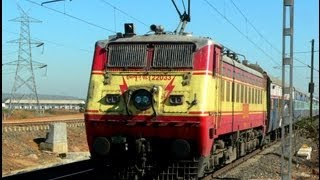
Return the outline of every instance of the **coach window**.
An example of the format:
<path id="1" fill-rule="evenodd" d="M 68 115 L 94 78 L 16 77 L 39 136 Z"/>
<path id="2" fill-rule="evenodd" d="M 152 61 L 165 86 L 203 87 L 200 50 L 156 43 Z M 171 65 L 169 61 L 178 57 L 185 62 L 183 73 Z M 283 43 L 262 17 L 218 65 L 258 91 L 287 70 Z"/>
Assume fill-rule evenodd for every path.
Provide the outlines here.
<path id="1" fill-rule="evenodd" d="M 231 102 L 232 100 L 232 93 L 233 95 L 233 102 L 236 102 L 236 95 L 237 89 L 236 88 L 236 84 L 231 82 L 231 94 L 232 92 L 231 97 Z"/>
<path id="2" fill-rule="evenodd" d="M 258 102 L 258 95 L 259 97 L 258 93 L 258 89 L 256 89 L 256 104 L 260 104 Z"/>
<path id="3" fill-rule="evenodd" d="M 228 70 L 228 77 L 232 77 L 231 69 L 229 67 Z"/>
<path id="4" fill-rule="evenodd" d="M 260 104 L 261 96 L 261 92 L 262 91 L 258 90 L 258 104 Z"/>
<path id="5" fill-rule="evenodd" d="M 259 89 L 257 89 L 256 92 L 256 104 L 259 104 Z"/>
<path id="6" fill-rule="evenodd" d="M 221 85 L 221 101 L 224 101 L 224 96 L 225 90 L 224 86 L 225 88 L 224 84 L 225 82 L 226 81 L 222 80 Z"/>
<path id="7" fill-rule="evenodd" d="M 253 104 L 256 104 L 255 100 L 256 94 L 256 90 L 257 89 L 253 88 Z"/>
<path id="8" fill-rule="evenodd" d="M 255 104 L 255 88 L 253 88 L 252 91 L 252 96 L 253 94 L 252 99 L 252 103 Z"/>
<path id="9" fill-rule="evenodd" d="M 236 95 L 237 93 L 236 102 L 239 102 L 240 90 L 239 85 L 238 83 L 236 87 L 237 87 L 236 93 L 237 91 Z"/>
<path id="10" fill-rule="evenodd" d="M 254 104 L 254 88 L 251 89 L 252 94 L 251 99 L 252 104 Z"/>
<path id="11" fill-rule="evenodd" d="M 255 92 L 254 93 L 255 89 L 256 88 L 252 88 L 252 104 L 256 103 L 254 102 Z"/>
<path id="12" fill-rule="evenodd" d="M 242 103 L 243 103 L 243 85 L 242 84 L 238 85 L 240 86 L 240 91 L 239 94 L 240 92 L 239 102 Z"/>
<path id="13" fill-rule="evenodd" d="M 251 101 L 250 103 L 251 91 L 249 86 L 248 89 L 248 102 L 250 105 Z"/>
<path id="14" fill-rule="evenodd" d="M 231 82 L 227 81 L 226 94 L 226 101 L 229 102 L 230 100 L 230 83 Z"/>
<path id="15" fill-rule="evenodd" d="M 257 88 L 256 93 L 257 93 L 256 96 L 256 104 L 259 104 L 259 90 Z"/>
<path id="16" fill-rule="evenodd" d="M 262 104 L 262 90 L 259 90 L 259 104 Z"/>
<path id="17" fill-rule="evenodd" d="M 244 89 L 243 85 L 242 84 L 240 85 L 241 89 L 241 93 L 239 94 L 241 94 L 240 97 L 240 102 L 243 103 Z"/>
<path id="18" fill-rule="evenodd" d="M 253 100 L 254 94 L 254 90 L 255 89 L 251 88 L 251 101 L 252 105 L 254 103 Z"/>
<path id="19" fill-rule="evenodd" d="M 251 89 L 252 88 L 248 87 L 248 100 L 247 101 L 250 105 L 251 101 L 250 102 L 251 95 Z"/>
<path id="20" fill-rule="evenodd" d="M 257 89 L 254 89 L 255 94 L 254 99 L 255 104 L 257 104 Z"/>
<path id="21" fill-rule="evenodd" d="M 246 85 L 245 88 L 245 103 L 248 103 L 247 95 L 248 93 L 248 89 L 247 91 L 248 87 Z"/>
<path id="22" fill-rule="evenodd" d="M 261 90 L 259 88 L 258 93 L 258 104 L 261 104 Z"/>
<path id="23" fill-rule="evenodd" d="M 254 104 L 253 103 L 253 94 L 254 96 L 253 92 L 253 88 L 250 88 L 250 103 Z"/>
<path id="24" fill-rule="evenodd" d="M 251 101 L 253 105 L 254 103 L 254 89 L 253 87 L 251 91 L 252 92 Z"/>

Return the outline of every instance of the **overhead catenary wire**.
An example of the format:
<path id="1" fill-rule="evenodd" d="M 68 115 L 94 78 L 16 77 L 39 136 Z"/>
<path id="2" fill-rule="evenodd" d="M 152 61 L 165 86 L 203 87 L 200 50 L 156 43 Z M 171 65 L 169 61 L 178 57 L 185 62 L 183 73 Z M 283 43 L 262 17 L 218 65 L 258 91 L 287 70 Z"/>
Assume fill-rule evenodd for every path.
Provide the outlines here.
<path id="1" fill-rule="evenodd" d="M 296 58 L 293 59 L 304 65 L 310 68 L 311 68 L 311 66 L 303 62 Z M 319 70 L 314 68 L 312 69 L 319 72 Z"/>
<path id="2" fill-rule="evenodd" d="M 257 29 L 248 19 L 245 15 L 240 9 L 234 2 L 235 1 L 231 0 L 231 2 L 233 5 L 240 13 L 244 18 L 253 28 L 259 35 L 262 39 L 266 41 L 270 46 L 271 47 L 280 54 L 281 54 L 281 51 L 272 45 L 273 44 L 269 42 Z M 309 67 L 310 66 L 306 64 L 299 60 L 300 59 L 295 58 L 293 59 Z M 300 53 L 311 53 L 311 51 L 307 51 L 303 52 L 294 52 L 295 54 Z M 320 50 L 317 50 L 313 52 L 317 52 Z M 317 69 L 313 69 L 315 70 L 319 72 Z"/>
<path id="3" fill-rule="evenodd" d="M 272 60 L 275 64 L 280 65 L 280 63 L 276 61 L 267 53 L 258 45 L 252 40 L 247 36 L 235 25 L 224 15 L 215 7 L 209 2 L 207 1 L 209 0 L 204 0 L 207 4 L 221 16 L 230 24 L 243 36 L 257 48 L 264 54 Z"/>
<path id="4" fill-rule="evenodd" d="M 252 24 L 245 15 L 240 9 L 234 2 L 235 1 L 231 0 L 232 5 L 239 11 L 241 15 L 245 18 L 246 22 L 248 22 L 250 26 L 254 27 L 253 28 L 263 40 L 265 40 L 270 46 L 271 47 L 276 51 L 279 53 L 281 53 L 280 50 L 275 47 L 274 46 L 274 45 L 267 40 L 258 30 L 253 24 L 253 22 Z"/>
<path id="5" fill-rule="evenodd" d="M 91 53 L 93 52 L 87 49 L 78 48 L 70 47 L 67 45 L 61 44 L 63 43 L 56 42 L 49 40 L 45 40 L 37 38 L 33 38 L 33 39 L 46 42 L 52 44 L 57 45 L 55 46 L 67 47 L 83 51 L 90 53 Z M 14 32 L 6 30 L 3 30 L 3 31 L 14 34 L 19 35 L 19 33 Z M 10 53 L 5 53 L 8 54 Z M 16 46 L 15 44 L 14 46 Z M 18 52 L 17 50 L 16 52 Z"/>
<path id="6" fill-rule="evenodd" d="M 112 30 L 101 26 L 90 22 L 80 18 L 74 16 L 67 13 L 62 12 L 58 10 L 48 7 L 43 5 L 44 6 L 41 6 L 41 4 L 38 3 L 31 0 L 25 0 L 33 4 L 40 6 L 53 11 L 67 16 L 69 17 L 85 23 L 98 28 L 114 33 L 116 33 L 116 32 Z"/>
<path id="7" fill-rule="evenodd" d="M 105 0 L 99 0 L 102 2 L 112 7 L 116 10 L 120 12 L 134 20 L 142 24 L 147 27 L 149 27 L 147 24 L 136 18 L 126 12 L 122 10 L 110 3 Z"/>
<path id="8" fill-rule="evenodd" d="M 293 53 L 298 54 L 302 54 L 307 53 L 311 53 L 311 51 L 298 51 Z M 314 52 L 319 52 L 319 50 L 315 50 Z"/>

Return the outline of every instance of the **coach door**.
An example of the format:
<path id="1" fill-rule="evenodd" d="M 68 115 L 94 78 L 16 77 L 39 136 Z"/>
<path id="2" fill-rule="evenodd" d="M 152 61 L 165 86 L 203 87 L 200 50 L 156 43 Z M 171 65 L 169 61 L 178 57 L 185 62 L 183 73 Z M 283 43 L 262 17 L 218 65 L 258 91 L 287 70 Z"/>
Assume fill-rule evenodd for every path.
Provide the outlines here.
<path id="1" fill-rule="evenodd" d="M 223 91 L 223 90 L 221 87 L 222 82 L 221 73 L 221 63 L 222 65 L 221 59 L 222 61 L 221 47 L 220 47 L 216 45 L 214 47 L 214 53 L 213 74 L 215 81 L 216 85 L 216 89 L 215 94 L 216 92 L 215 98 L 216 96 L 215 105 L 215 111 L 216 109 L 215 116 L 215 127 L 216 129 L 220 127 L 221 121 L 221 95 Z"/>

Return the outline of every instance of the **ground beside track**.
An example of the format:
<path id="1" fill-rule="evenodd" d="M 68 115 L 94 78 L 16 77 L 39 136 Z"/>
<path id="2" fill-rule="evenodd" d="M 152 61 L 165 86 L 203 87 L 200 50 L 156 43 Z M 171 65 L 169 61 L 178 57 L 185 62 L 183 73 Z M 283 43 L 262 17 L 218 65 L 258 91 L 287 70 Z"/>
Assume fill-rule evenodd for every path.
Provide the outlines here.
<path id="1" fill-rule="evenodd" d="M 244 180 L 251 179 L 281 179 L 281 145 L 282 144 L 278 143 L 266 149 L 261 153 L 253 158 L 250 159 L 231 170 L 219 178 L 227 179 L 232 178 Z M 319 179 L 319 145 L 318 147 L 319 141 L 309 137 L 305 134 L 296 134 L 295 138 L 293 138 L 293 151 L 291 152 L 296 152 L 303 144 L 307 144 L 307 145 L 312 147 L 312 152 L 310 161 L 305 158 L 299 158 L 295 156 L 293 157 L 292 170 L 292 179 L 307 179 L 314 180 Z M 319 128 L 319 123 L 315 125 Z"/>
<path id="2" fill-rule="evenodd" d="M 43 168 L 45 167 L 68 162 L 75 160 L 79 160 L 84 158 L 88 158 L 88 148 L 86 140 L 86 135 L 84 126 L 79 127 L 68 127 L 67 131 L 68 141 L 68 151 L 71 152 L 67 159 L 62 159 L 56 154 L 48 152 L 40 151 L 38 144 L 42 141 L 44 141 L 46 136 L 47 130 L 27 131 L 18 131 L 2 132 L 2 176 L 18 172 L 25 169 L 30 170 L 38 168 Z"/>

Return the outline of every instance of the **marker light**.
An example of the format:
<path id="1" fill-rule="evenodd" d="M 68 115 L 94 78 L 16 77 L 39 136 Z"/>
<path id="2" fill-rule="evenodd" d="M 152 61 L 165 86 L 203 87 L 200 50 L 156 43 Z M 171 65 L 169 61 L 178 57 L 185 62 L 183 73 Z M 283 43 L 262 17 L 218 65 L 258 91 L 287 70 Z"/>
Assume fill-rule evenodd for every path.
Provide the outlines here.
<path id="1" fill-rule="evenodd" d="M 107 94 L 105 98 L 106 103 L 109 104 L 116 104 L 120 102 L 120 95 L 118 94 Z"/>
<path id="2" fill-rule="evenodd" d="M 171 105 L 182 105 L 183 103 L 183 95 L 170 95 L 169 97 L 169 101 Z"/>

